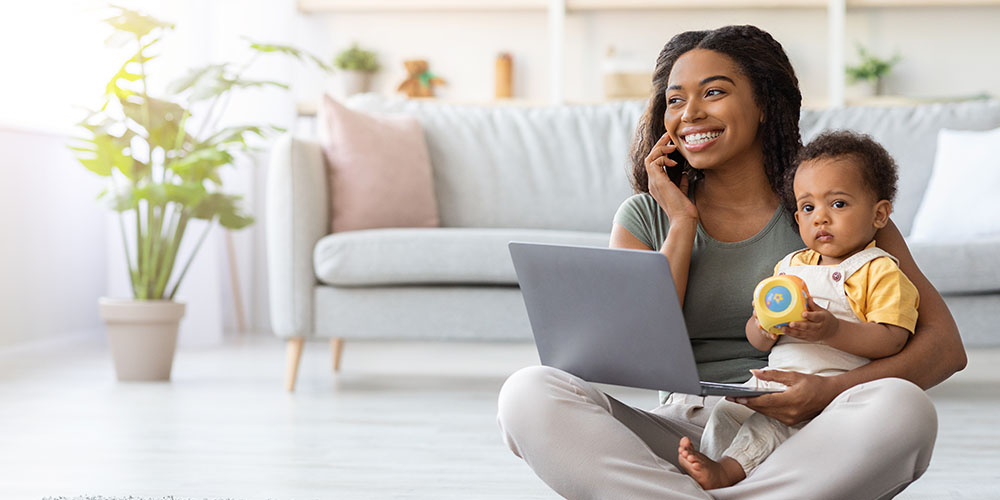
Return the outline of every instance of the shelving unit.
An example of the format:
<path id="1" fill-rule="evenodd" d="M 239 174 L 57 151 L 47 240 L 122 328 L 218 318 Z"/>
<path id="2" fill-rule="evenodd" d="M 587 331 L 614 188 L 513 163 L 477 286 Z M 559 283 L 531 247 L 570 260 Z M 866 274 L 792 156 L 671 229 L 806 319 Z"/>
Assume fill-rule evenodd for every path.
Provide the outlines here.
<path id="1" fill-rule="evenodd" d="M 844 106 L 845 80 L 844 42 L 846 34 L 845 21 L 847 10 L 857 8 L 954 7 L 1000 6 L 1000 0 L 700 0 L 694 4 L 690 0 L 385 0 L 298 0 L 298 9 L 305 13 L 369 12 L 498 11 L 544 11 L 548 17 L 549 53 L 551 61 L 563 61 L 566 16 L 578 12 L 685 9 L 793 9 L 827 9 L 828 42 L 829 106 Z M 564 102 L 563 85 L 564 78 L 562 64 L 549 64 L 549 101 L 554 104 Z"/>
<path id="2" fill-rule="evenodd" d="M 548 10 L 550 0 L 336 0 L 298 0 L 298 9 L 306 13 L 385 11 L 475 11 Z M 700 0 L 694 5 L 691 0 L 564 0 L 566 12 L 602 10 L 651 10 L 668 9 L 767 8 L 826 8 L 829 2 L 825 0 Z M 945 7 L 1000 6 L 1000 0 L 846 0 L 847 8 L 912 7 Z"/>

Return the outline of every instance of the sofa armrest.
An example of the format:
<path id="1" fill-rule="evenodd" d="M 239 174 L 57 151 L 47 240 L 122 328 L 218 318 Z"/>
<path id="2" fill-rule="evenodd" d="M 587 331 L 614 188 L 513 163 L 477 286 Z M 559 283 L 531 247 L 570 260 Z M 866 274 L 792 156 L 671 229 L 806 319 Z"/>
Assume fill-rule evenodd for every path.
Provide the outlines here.
<path id="1" fill-rule="evenodd" d="M 278 337 L 308 337 L 313 335 L 314 326 L 313 313 L 314 291 L 317 281 L 314 270 L 313 253 L 317 241 L 329 233 L 328 181 L 321 149 L 319 143 L 287 134 L 278 138 L 272 149 L 266 184 L 266 235 L 271 327 Z"/>

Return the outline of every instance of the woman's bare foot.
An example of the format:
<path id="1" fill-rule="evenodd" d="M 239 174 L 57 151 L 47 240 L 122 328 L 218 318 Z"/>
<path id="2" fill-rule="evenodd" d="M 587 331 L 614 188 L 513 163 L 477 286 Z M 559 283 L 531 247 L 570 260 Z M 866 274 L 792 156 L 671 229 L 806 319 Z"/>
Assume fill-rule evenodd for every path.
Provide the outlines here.
<path id="1" fill-rule="evenodd" d="M 706 490 L 716 489 L 733 485 L 745 478 L 745 473 L 741 465 L 735 460 L 729 457 L 724 457 L 719 462 L 715 462 L 693 448 L 691 440 L 687 437 L 683 437 L 680 442 L 678 459 L 682 468 Z"/>

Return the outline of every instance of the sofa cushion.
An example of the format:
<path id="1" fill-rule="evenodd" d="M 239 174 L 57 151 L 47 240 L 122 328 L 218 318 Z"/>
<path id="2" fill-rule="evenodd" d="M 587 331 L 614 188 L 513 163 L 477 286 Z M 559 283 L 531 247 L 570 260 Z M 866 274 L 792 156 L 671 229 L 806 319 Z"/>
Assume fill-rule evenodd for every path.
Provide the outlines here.
<path id="1" fill-rule="evenodd" d="M 426 229 L 386 229 L 355 231 L 328 235 L 317 243 L 314 253 L 314 264 L 317 277 L 323 284 L 341 286 L 366 286 L 412 284 L 470 284 L 517 285 L 517 279 L 509 254 L 507 244 L 511 241 L 523 241 L 608 247 L 610 233 L 520 229 L 490 229 L 430 228 Z"/>
<path id="2" fill-rule="evenodd" d="M 917 209 L 921 202 L 931 174 L 936 151 L 938 131 L 943 128 L 965 130 L 987 130 L 1000 127 L 1000 101 L 973 101 L 967 102 L 909 106 L 867 107 L 857 106 L 819 110 L 804 110 L 799 121 L 803 141 L 807 142 L 823 131 L 834 129 L 848 129 L 868 134 L 883 145 L 896 161 L 899 167 L 898 193 L 894 205 L 893 221 L 904 235 L 909 235 Z"/>
<path id="3" fill-rule="evenodd" d="M 399 113 L 415 116 L 422 125 L 434 174 L 434 184 L 442 227 L 463 227 L 555 229 L 606 232 L 620 202 L 632 194 L 628 173 L 628 153 L 639 117 L 645 108 L 645 101 L 626 101 L 593 105 L 575 105 L 539 107 L 458 105 L 439 102 L 384 98 L 369 94 L 351 97 L 346 103 L 350 107 L 368 112 Z"/>
<path id="4" fill-rule="evenodd" d="M 320 115 L 319 132 L 329 171 L 331 214 L 331 232 L 374 228 L 397 227 L 437 227 L 439 221 L 433 186 L 431 167 L 420 123 L 412 117 L 371 115 L 349 109 L 324 94 Z"/>
<path id="5" fill-rule="evenodd" d="M 972 214 L 982 213 L 985 201 L 995 199 L 1000 182 L 1000 128 L 985 132 L 942 129 L 939 134 L 934 167 L 922 202 L 916 214 L 909 237 L 913 241 L 942 241 L 957 242 L 996 237 L 1000 237 L 1000 218 L 992 216 L 978 217 Z"/>
<path id="6" fill-rule="evenodd" d="M 915 241 L 908 242 L 913 257 L 923 273 L 941 294 L 970 294 L 1000 291 L 1000 260 L 996 257 L 1000 252 L 1000 237 L 984 240 L 955 243 L 938 243 Z"/>

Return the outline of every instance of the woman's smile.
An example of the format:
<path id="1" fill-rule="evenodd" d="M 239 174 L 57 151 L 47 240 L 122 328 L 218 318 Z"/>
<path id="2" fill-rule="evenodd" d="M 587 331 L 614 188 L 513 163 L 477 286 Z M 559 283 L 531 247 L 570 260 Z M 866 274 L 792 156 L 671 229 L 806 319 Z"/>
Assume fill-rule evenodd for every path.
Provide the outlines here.
<path id="1" fill-rule="evenodd" d="M 723 134 L 723 130 L 693 130 L 682 130 L 680 136 L 685 150 L 693 153 L 702 151 L 714 144 L 719 137 Z"/>

